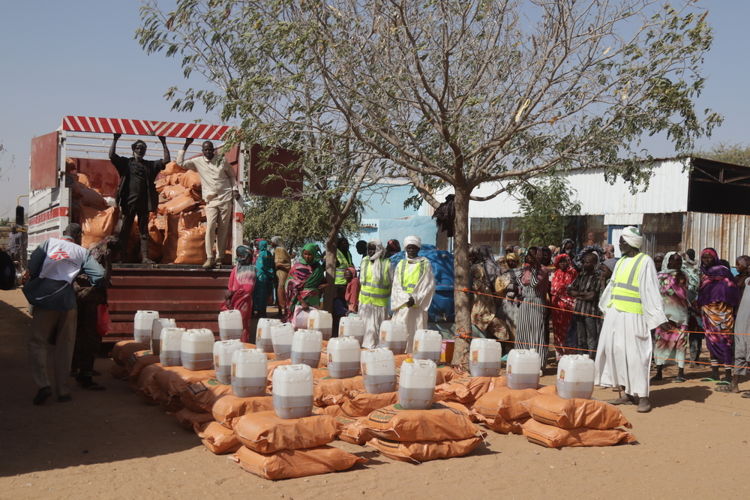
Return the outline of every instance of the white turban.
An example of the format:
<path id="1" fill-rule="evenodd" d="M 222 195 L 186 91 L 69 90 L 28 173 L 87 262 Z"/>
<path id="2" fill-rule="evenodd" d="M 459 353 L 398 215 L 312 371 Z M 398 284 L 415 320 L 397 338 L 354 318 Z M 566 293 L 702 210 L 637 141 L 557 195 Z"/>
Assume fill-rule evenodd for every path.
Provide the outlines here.
<path id="1" fill-rule="evenodd" d="M 421 240 L 422 239 L 417 236 L 411 235 L 413 236 L 407 236 L 404 240 L 404 248 L 409 245 L 414 245 L 421 248 Z"/>
<path id="2" fill-rule="evenodd" d="M 643 237 L 640 232 L 639 229 L 633 226 L 629 226 L 623 229 L 622 236 L 626 243 L 630 246 L 637 249 L 641 249 L 643 242 Z"/>

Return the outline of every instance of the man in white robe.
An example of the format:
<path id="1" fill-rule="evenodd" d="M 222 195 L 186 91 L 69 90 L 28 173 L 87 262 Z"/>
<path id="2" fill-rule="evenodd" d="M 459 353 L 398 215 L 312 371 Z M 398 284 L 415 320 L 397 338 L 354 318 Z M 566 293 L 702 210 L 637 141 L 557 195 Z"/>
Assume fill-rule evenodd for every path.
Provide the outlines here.
<path id="1" fill-rule="evenodd" d="M 604 313 L 604 317 L 595 362 L 596 369 L 595 384 L 607 387 L 616 387 L 621 390 L 620 397 L 611 403 L 616 404 L 638 404 L 638 411 L 643 413 L 651 410 L 649 395 L 650 365 L 652 356 L 652 342 L 650 331 L 659 326 L 668 328 L 668 321 L 664 312 L 654 263 L 650 257 L 639 252 L 644 240 L 637 228 L 631 226 L 625 228 L 619 242 L 623 256 L 617 263 L 612 278 L 600 298 L 599 307 Z"/>
<path id="2" fill-rule="evenodd" d="M 404 241 L 406 257 L 396 265 L 393 280 L 390 305 L 392 312 L 392 319 L 405 323 L 408 336 L 407 352 L 411 352 L 414 336 L 417 329 L 427 329 L 428 312 L 436 287 L 434 275 L 428 258 L 417 256 L 421 246 L 421 239 L 416 236 L 407 236 Z"/>
<path id="3" fill-rule="evenodd" d="M 374 240 L 367 243 L 367 253 L 362 262 L 360 270 L 359 315 L 365 323 L 365 332 L 362 347 L 368 349 L 376 347 L 379 342 L 379 332 L 381 323 L 385 320 L 388 303 L 390 298 L 392 278 L 390 260 L 384 256 L 385 250 L 380 240 Z"/>

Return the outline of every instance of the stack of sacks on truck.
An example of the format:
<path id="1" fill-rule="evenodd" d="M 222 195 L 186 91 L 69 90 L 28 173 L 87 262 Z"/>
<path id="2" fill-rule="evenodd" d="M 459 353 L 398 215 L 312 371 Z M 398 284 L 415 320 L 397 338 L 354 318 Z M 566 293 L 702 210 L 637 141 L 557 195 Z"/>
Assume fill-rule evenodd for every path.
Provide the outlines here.
<path id="1" fill-rule="evenodd" d="M 606 446 L 635 443 L 635 436 L 622 428 L 630 429 L 632 426 L 618 408 L 605 402 L 588 399 L 566 399 L 553 394 L 543 394 L 523 402 L 531 418 L 522 425 L 523 433 L 530 442 L 551 448 L 589 446 Z"/>
<path id="2" fill-rule="evenodd" d="M 83 233 L 82 238 L 82 246 L 89 248 L 113 233 L 118 222 L 119 212 L 112 199 L 108 202 L 96 188 L 92 188 L 88 176 L 83 173 L 78 172 L 78 162 L 72 158 L 66 158 L 66 185 L 71 190 L 72 206 L 72 213 L 76 221 L 81 224 Z"/>
<path id="3" fill-rule="evenodd" d="M 273 410 L 246 414 L 235 421 L 234 431 L 243 445 L 235 455 L 235 459 L 243 469 L 264 478 L 273 480 L 308 476 L 346 470 L 367 460 L 342 450 L 328 445 L 337 438 L 338 429 L 335 419 L 329 415 L 315 415 L 298 418 L 280 418 Z"/>
<path id="4" fill-rule="evenodd" d="M 475 450 L 483 441 L 485 434 L 474 424 L 466 413 L 436 402 L 430 409 L 416 410 L 403 409 L 399 403 L 372 412 L 362 424 L 364 433 L 370 438 L 366 443 L 388 457 L 398 460 L 419 463 L 431 460 L 465 456 Z"/>

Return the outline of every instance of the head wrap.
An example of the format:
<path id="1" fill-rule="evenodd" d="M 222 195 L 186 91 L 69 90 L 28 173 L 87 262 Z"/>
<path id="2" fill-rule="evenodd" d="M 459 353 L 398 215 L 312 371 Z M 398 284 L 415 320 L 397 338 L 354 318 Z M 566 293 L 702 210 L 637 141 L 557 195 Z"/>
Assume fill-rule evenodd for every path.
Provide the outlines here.
<path id="1" fill-rule="evenodd" d="M 616 264 L 618 260 L 618 258 L 612 258 L 604 260 L 603 264 L 606 266 L 613 272 Z"/>
<path id="2" fill-rule="evenodd" d="M 272 244 L 276 246 L 282 246 L 283 244 L 283 242 L 280 236 L 273 236 L 271 239 Z"/>
<path id="3" fill-rule="evenodd" d="M 401 251 L 400 243 L 396 239 L 392 239 L 387 241 L 386 248 L 386 256 L 389 257 Z"/>
<path id="4" fill-rule="evenodd" d="M 663 272 L 670 272 L 671 270 L 668 265 L 670 258 L 677 253 L 676 251 L 672 251 L 666 253 L 663 259 L 660 271 Z"/>
<path id="5" fill-rule="evenodd" d="M 417 236 L 411 235 L 413 236 L 407 236 L 404 240 L 404 247 L 408 246 L 409 245 L 414 245 L 421 248 L 421 240 L 422 239 Z"/>
<path id="6" fill-rule="evenodd" d="M 515 253 L 509 253 L 505 255 L 505 258 L 507 262 L 513 262 L 517 263 L 519 262 L 519 258 L 518 257 Z"/>
<path id="7" fill-rule="evenodd" d="M 641 249 L 643 242 L 643 237 L 639 229 L 634 226 L 629 226 L 624 228 L 621 236 L 625 241 L 628 245 L 636 249 Z"/>
<path id="8" fill-rule="evenodd" d="M 311 261 L 306 261 L 303 255 L 300 258 L 300 262 L 306 265 L 311 266 L 317 264 L 320 259 L 321 255 L 320 254 L 320 250 L 317 244 L 313 243 L 308 243 L 303 247 L 303 251 L 307 251 L 313 255 Z"/>
<path id="9" fill-rule="evenodd" d="M 562 254 L 557 255 L 554 260 L 553 264 L 555 268 L 559 268 L 559 265 L 561 261 L 567 259 L 570 263 L 570 256 L 567 254 L 562 253 Z"/>
<path id="10" fill-rule="evenodd" d="M 719 258 L 717 251 L 715 249 L 708 247 L 710 248 L 705 248 L 701 253 L 701 257 L 706 254 L 713 256 L 714 262 L 715 260 L 714 265 L 718 264 Z"/>
<path id="11" fill-rule="evenodd" d="M 372 257 L 367 257 L 372 261 L 378 260 L 384 256 L 385 250 L 380 240 L 372 240 L 367 243 L 367 246 L 371 245 L 375 245 L 375 252 Z"/>
<path id="12" fill-rule="evenodd" d="M 238 262 L 243 262 L 247 260 L 252 254 L 251 248 L 245 245 L 241 245 L 236 248 L 236 255 Z"/>
<path id="13" fill-rule="evenodd" d="M 268 242 L 267 241 L 263 239 L 258 242 L 258 247 L 259 251 L 266 251 L 268 246 Z"/>

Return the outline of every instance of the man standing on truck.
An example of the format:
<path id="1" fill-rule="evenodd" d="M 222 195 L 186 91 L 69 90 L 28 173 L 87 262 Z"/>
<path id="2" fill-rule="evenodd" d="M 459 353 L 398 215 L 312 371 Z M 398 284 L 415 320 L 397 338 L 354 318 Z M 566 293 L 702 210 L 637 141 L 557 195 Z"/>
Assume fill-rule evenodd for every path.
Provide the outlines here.
<path id="1" fill-rule="evenodd" d="M 76 294 L 71 282 L 83 271 L 95 287 L 105 286 L 105 271 L 86 249 L 80 246 L 82 230 L 80 225 L 74 223 L 67 226 L 61 239 L 51 238 L 34 249 L 29 261 L 30 279 L 23 288 L 24 295 L 33 307 L 29 346 L 32 376 L 39 389 L 33 400 L 34 405 L 41 405 L 53 394 L 47 368 L 49 350 L 53 351 L 55 383 L 59 402 L 71 401 L 70 391 L 67 383 L 70 373 L 77 328 L 77 313 Z"/>
<path id="2" fill-rule="evenodd" d="M 236 185 L 234 172 L 231 166 L 224 156 L 217 155 L 212 142 L 207 140 L 202 143 L 202 156 L 188 160 L 184 160 L 185 152 L 194 140 L 188 137 L 185 142 L 183 149 L 178 151 L 176 163 L 184 169 L 196 171 L 200 175 L 202 197 L 205 202 L 207 222 L 205 244 L 207 259 L 202 267 L 209 269 L 220 263 L 226 250 L 231 224 L 231 217 L 233 205 L 233 198 L 241 199 Z M 213 252 L 215 242 L 217 247 L 217 253 Z"/>
<path id="3" fill-rule="evenodd" d="M 147 148 L 146 143 L 139 139 L 131 145 L 133 156 L 129 158 L 122 157 L 116 154 L 116 146 L 121 134 L 115 132 L 109 152 L 109 157 L 121 177 L 117 193 L 117 202 L 121 210 L 122 224 L 118 239 L 119 240 L 120 262 L 127 247 L 127 242 L 134 219 L 137 215 L 140 238 L 140 244 L 141 262 L 145 264 L 154 264 L 148 257 L 148 247 L 149 237 L 148 230 L 149 214 L 156 211 L 158 207 L 158 193 L 155 186 L 155 178 L 171 159 L 165 136 L 158 137 L 163 147 L 163 159 L 154 161 L 144 159 Z"/>

